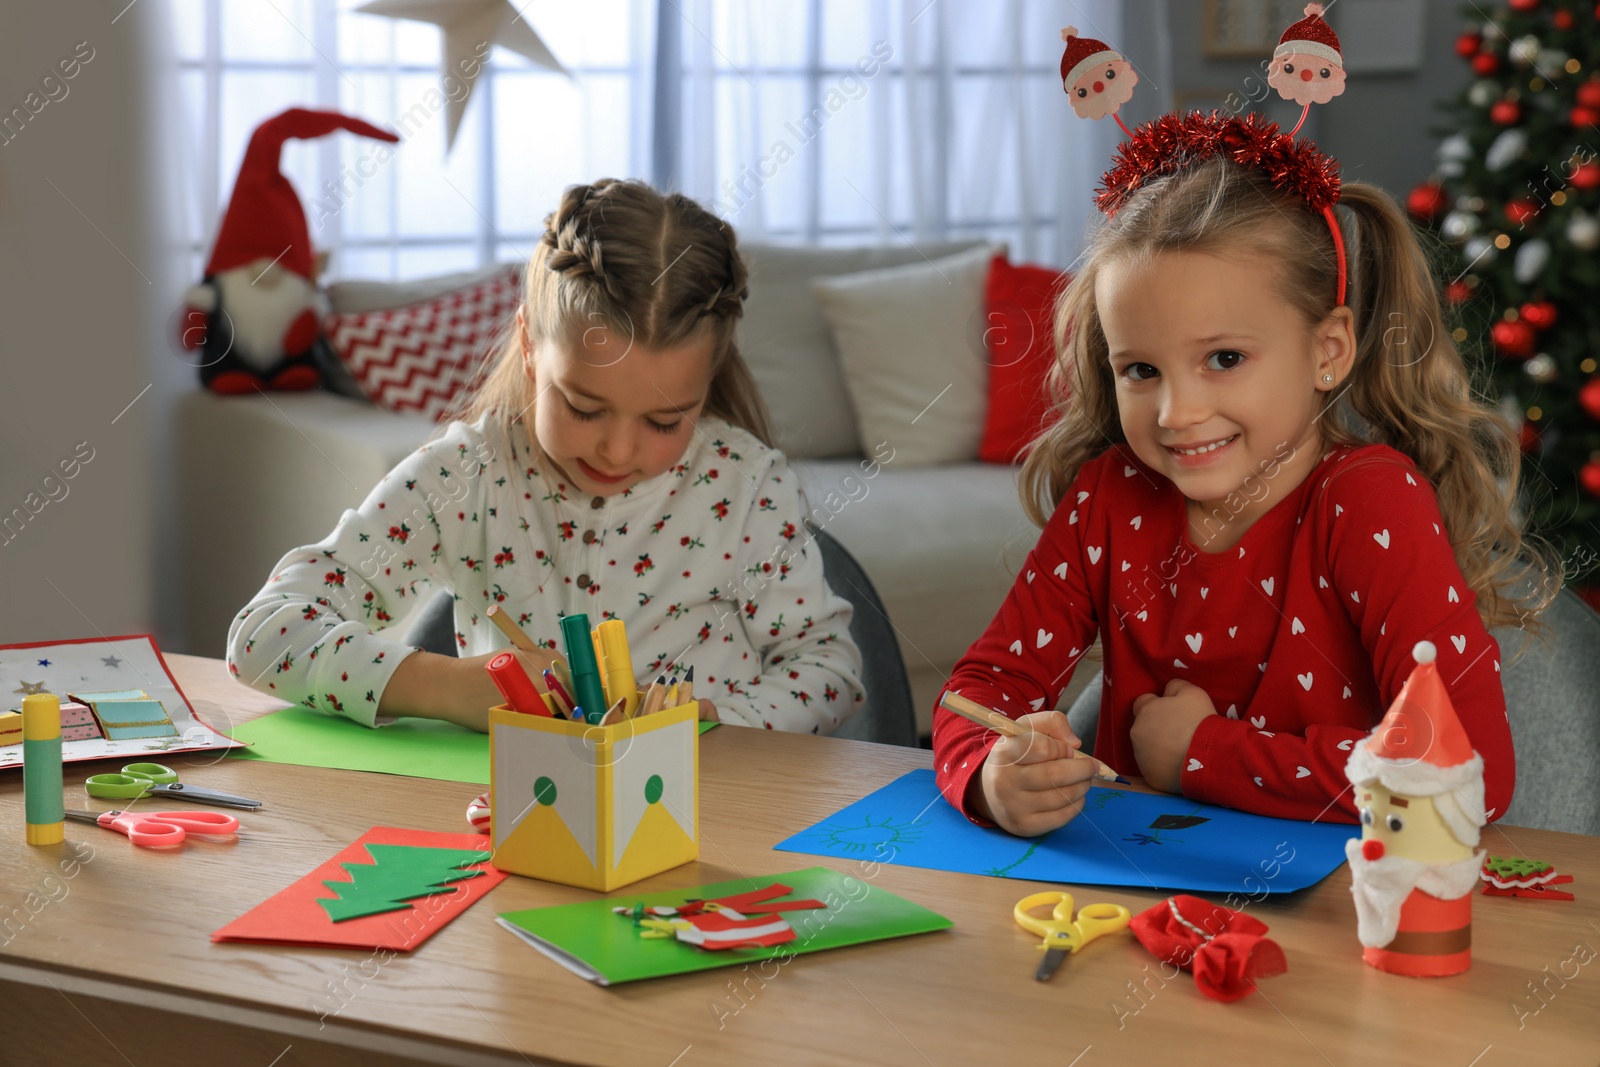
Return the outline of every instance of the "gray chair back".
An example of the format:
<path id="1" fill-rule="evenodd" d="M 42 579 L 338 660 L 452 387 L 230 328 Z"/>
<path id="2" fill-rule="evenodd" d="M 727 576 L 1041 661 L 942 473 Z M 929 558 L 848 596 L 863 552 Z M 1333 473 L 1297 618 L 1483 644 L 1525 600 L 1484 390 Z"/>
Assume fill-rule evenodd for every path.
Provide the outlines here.
<path id="1" fill-rule="evenodd" d="M 1563 588 L 1541 618 L 1551 631 L 1548 640 L 1527 636 L 1515 629 L 1493 631 L 1502 651 L 1502 676 L 1516 757 L 1516 784 L 1511 804 L 1498 823 L 1600 836 L 1600 616 L 1572 591 Z M 1069 722 L 1090 751 L 1100 711 L 1102 681 L 1098 673 L 1068 710 Z"/>
<path id="2" fill-rule="evenodd" d="M 893 626 L 878 594 L 857 560 L 834 538 L 823 530 L 814 530 L 815 540 L 821 553 L 825 575 L 833 592 L 852 603 L 854 610 L 849 632 L 863 655 L 862 683 L 867 695 L 864 705 L 833 736 L 911 747 L 919 746 L 915 710 L 910 684 Z M 416 616 L 406 631 L 405 642 L 435 653 L 455 656 L 453 597 L 449 590 L 441 590 L 416 611 Z"/>

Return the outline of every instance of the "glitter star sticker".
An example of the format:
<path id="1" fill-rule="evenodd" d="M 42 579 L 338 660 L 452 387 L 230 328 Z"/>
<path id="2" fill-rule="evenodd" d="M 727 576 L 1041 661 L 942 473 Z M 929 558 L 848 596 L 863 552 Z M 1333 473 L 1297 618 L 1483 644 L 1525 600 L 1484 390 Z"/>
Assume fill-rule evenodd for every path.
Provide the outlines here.
<path id="1" fill-rule="evenodd" d="M 45 692 L 45 684 L 43 681 L 37 682 L 32 682 L 22 681 L 19 688 L 13 692 L 25 695 L 36 695 Z"/>
<path id="2" fill-rule="evenodd" d="M 117 657 L 113 655 L 112 656 L 102 657 L 102 661 L 106 666 L 114 668 L 120 667 L 121 660 Z"/>

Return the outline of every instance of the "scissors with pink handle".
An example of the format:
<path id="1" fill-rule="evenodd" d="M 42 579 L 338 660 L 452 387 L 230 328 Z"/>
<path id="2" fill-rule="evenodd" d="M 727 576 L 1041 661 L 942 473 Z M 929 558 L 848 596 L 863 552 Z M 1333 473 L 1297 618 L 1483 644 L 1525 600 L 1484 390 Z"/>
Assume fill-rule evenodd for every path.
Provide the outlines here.
<path id="1" fill-rule="evenodd" d="M 121 810 L 113 810 L 102 813 L 68 810 L 63 813 L 67 818 L 95 823 L 101 827 L 126 834 L 134 845 L 145 847 L 169 847 L 181 844 L 190 833 L 206 835 L 227 835 L 237 831 L 240 822 L 233 816 L 213 811 L 132 812 Z"/>

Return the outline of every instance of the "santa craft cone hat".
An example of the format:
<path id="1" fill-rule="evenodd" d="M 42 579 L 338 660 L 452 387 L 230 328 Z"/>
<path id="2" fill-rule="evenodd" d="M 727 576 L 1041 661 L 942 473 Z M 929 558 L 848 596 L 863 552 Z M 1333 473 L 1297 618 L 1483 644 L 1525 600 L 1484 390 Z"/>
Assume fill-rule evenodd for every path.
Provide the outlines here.
<path id="1" fill-rule="evenodd" d="M 314 256 L 304 209 L 292 185 L 279 169 L 281 148 L 286 139 L 313 139 L 341 129 L 375 139 L 398 143 L 398 136 L 359 119 L 331 111 L 291 108 L 263 122 L 252 134 L 205 273 L 214 274 L 263 258 L 275 260 L 279 265 L 310 280 Z"/>
<path id="2" fill-rule="evenodd" d="M 1413 648 L 1414 668 L 1384 718 L 1365 740 L 1354 745 L 1345 772 L 1353 784 L 1377 781 L 1393 793 L 1413 797 L 1432 796 L 1439 813 L 1459 841 L 1475 847 L 1487 816 L 1484 806 L 1483 759 L 1474 751 L 1437 669 L 1437 648 L 1432 642 L 1420 641 Z"/>
<path id="3" fill-rule="evenodd" d="M 1124 56 L 1101 41 L 1079 36 L 1076 26 L 1068 26 L 1061 30 L 1061 39 L 1067 44 L 1059 66 L 1063 84 L 1071 85 L 1092 68 L 1102 63 L 1124 60 Z"/>
<path id="4" fill-rule="evenodd" d="M 1304 7 L 1305 17 L 1291 25 L 1283 34 L 1274 53 L 1274 58 L 1288 54 L 1313 55 L 1342 68 L 1342 54 L 1338 37 L 1323 18 L 1324 6 L 1319 3 L 1309 3 Z"/>

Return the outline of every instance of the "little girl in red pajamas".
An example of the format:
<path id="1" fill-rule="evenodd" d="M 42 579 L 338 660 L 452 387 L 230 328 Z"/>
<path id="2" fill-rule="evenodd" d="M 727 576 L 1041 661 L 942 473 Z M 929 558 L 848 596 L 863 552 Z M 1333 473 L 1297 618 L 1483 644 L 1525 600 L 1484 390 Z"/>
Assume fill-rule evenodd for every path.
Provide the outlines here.
<path id="1" fill-rule="evenodd" d="M 946 688 L 1027 722 L 1038 734 L 1008 739 L 941 709 L 934 716 L 935 765 L 943 795 L 972 820 L 1031 836 L 1057 828 L 1081 812 L 1095 763 L 1067 757 L 1080 743 L 1054 705 L 1097 637 L 1104 651 L 1104 685 L 1094 753 L 1118 771 L 1202 802 L 1287 818 L 1356 821 L 1356 806 L 1343 770 L 1353 745 L 1371 731 L 1406 680 L 1415 643 L 1428 640 L 1473 747 L 1483 756 L 1488 818 L 1507 810 L 1516 776 L 1497 645 L 1485 626 L 1524 622 L 1549 598 L 1548 565 L 1538 559 L 1509 568 L 1526 550 L 1511 512 L 1520 460 L 1513 432 L 1471 389 L 1468 371 L 1443 322 L 1438 287 L 1407 220 L 1383 191 L 1360 183 L 1339 186 L 1335 163 L 1266 122 L 1213 115 L 1166 116 L 1130 135 L 1098 201 L 1107 218 L 1059 302 L 1051 387 L 1057 418 L 1030 450 L 1022 471 L 1024 505 L 1043 531 L 993 622 L 956 666 Z M 1531 569 L 1543 594 L 1521 602 L 1508 586 Z"/>

